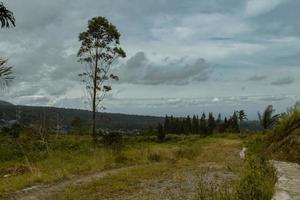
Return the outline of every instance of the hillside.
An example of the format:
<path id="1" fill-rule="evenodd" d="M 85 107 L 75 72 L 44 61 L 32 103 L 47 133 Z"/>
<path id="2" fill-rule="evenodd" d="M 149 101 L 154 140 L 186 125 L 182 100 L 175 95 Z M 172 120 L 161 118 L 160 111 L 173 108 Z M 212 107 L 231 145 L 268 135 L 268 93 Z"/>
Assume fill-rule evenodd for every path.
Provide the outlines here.
<path id="1" fill-rule="evenodd" d="M 16 106 L 7 102 L 1 101 L 0 104 L 0 117 L 9 120 L 16 119 L 16 115 L 19 115 L 20 121 L 25 124 L 30 124 L 40 119 L 45 118 L 49 124 L 56 125 L 57 121 L 58 122 L 63 125 L 70 125 L 71 121 L 76 117 L 79 117 L 82 124 L 88 124 L 90 120 L 91 116 L 90 111 L 77 109 L 72 109 L 49 107 L 20 106 Z M 155 126 L 158 124 L 156 123 L 163 121 L 162 117 L 145 116 L 133 115 L 122 114 L 104 113 L 97 113 L 97 122 L 98 128 L 123 129 L 130 129 L 128 130 L 137 129 L 141 129 L 145 128 L 150 125 Z"/>
<path id="2" fill-rule="evenodd" d="M 0 100 L 0 106 L 13 106 L 13 104 L 5 101 Z"/>

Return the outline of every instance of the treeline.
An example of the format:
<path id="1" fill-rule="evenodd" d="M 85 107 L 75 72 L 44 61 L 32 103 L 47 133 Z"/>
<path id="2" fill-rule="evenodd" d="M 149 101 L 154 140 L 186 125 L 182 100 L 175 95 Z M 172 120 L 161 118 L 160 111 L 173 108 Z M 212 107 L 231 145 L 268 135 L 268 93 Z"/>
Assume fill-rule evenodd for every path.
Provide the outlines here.
<path id="1" fill-rule="evenodd" d="M 161 133 L 162 131 L 166 134 L 196 134 L 204 136 L 207 136 L 214 133 L 224 133 L 226 132 L 237 133 L 241 132 L 241 126 L 244 121 L 247 120 L 247 116 L 243 110 L 239 111 L 236 111 L 230 116 L 223 119 L 220 114 L 216 117 L 211 113 L 208 114 L 208 117 L 204 112 L 201 117 L 195 115 L 192 117 L 188 116 L 185 118 L 176 118 L 172 116 L 166 116 L 163 123 L 159 123 L 156 129 L 154 130 L 150 127 L 148 132 L 152 132 L 155 131 Z"/>

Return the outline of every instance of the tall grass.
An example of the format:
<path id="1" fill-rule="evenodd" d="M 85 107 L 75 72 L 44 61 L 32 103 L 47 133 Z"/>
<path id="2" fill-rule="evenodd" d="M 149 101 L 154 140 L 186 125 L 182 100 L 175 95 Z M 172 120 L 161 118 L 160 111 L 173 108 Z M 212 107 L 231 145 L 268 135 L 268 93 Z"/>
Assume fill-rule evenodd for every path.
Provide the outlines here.
<path id="1" fill-rule="evenodd" d="M 279 124 L 275 127 L 275 128 L 269 135 L 269 142 L 273 142 L 282 140 L 284 138 L 290 134 L 296 129 L 300 128 L 300 110 L 295 108 L 296 109 L 292 109 L 283 114 Z"/>
<path id="2" fill-rule="evenodd" d="M 237 182 L 233 182 L 229 180 L 224 180 L 206 179 L 205 175 L 200 177 L 198 181 L 198 188 L 197 193 L 194 200 L 270 200 L 273 196 L 274 190 L 274 186 L 277 180 L 274 168 L 271 165 L 271 164 L 261 157 L 257 158 L 252 157 L 247 159 L 247 163 L 243 172 Z"/>

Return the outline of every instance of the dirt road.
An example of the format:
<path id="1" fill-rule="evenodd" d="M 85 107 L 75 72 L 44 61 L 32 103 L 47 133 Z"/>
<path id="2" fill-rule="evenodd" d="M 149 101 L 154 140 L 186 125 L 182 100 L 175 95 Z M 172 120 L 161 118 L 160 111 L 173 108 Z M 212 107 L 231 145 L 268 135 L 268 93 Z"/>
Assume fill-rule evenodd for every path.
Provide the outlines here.
<path id="1" fill-rule="evenodd" d="M 276 185 L 276 192 L 274 198 L 273 196 L 273 200 L 300 200 L 300 165 L 293 163 L 284 162 L 278 161 L 272 161 L 277 171 L 279 179 L 278 178 L 278 182 Z"/>

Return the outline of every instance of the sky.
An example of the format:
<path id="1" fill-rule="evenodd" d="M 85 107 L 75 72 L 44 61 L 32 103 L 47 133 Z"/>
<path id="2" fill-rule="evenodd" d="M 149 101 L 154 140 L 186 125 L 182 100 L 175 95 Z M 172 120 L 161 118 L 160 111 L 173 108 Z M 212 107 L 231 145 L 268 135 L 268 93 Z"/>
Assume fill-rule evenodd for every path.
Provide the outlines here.
<path id="1" fill-rule="evenodd" d="M 83 85 L 80 82 L 78 74 L 84 71 L 84 66 L 77 62 L 76 54 L 80 46 L 78 39 L 79 33 L 86 30 L 88 20 L 96 16 L 104 16 L 117 27 L 121 34 L 121 45 L 127 54 L 127 58 L 119 61 L 114 65 L 112 71 L 119 76 L 120 81 L 113 84 L 113 90 L 102 103 L 107 112 L 162 116 L 166 114 L 180 116 L 199 114 L 205 112 L 222 113 L 223 116 L 231 114 L 234 110 L 244 109 L 252 119 L 257 118 L 257 112 L 262 110 L 271 103 L 278 112 L 284 111 L 300 99 L 299 87 L 300 83 L 300 28 L 299 13 L 300 1 L 296 0 L 153 0 L 55 0 L 48 1 L 34 0 L 3 0 L 6 6 L 15 13 L 16 21 L 16 28 L 0 29 L 0 56 L 9 59 L 9 64 L 14 66 L 15 79 L 7 90 L 1 92 L 1 99 L 17 104 L 39 106 L 50 106 L 89 109 Z"/>

